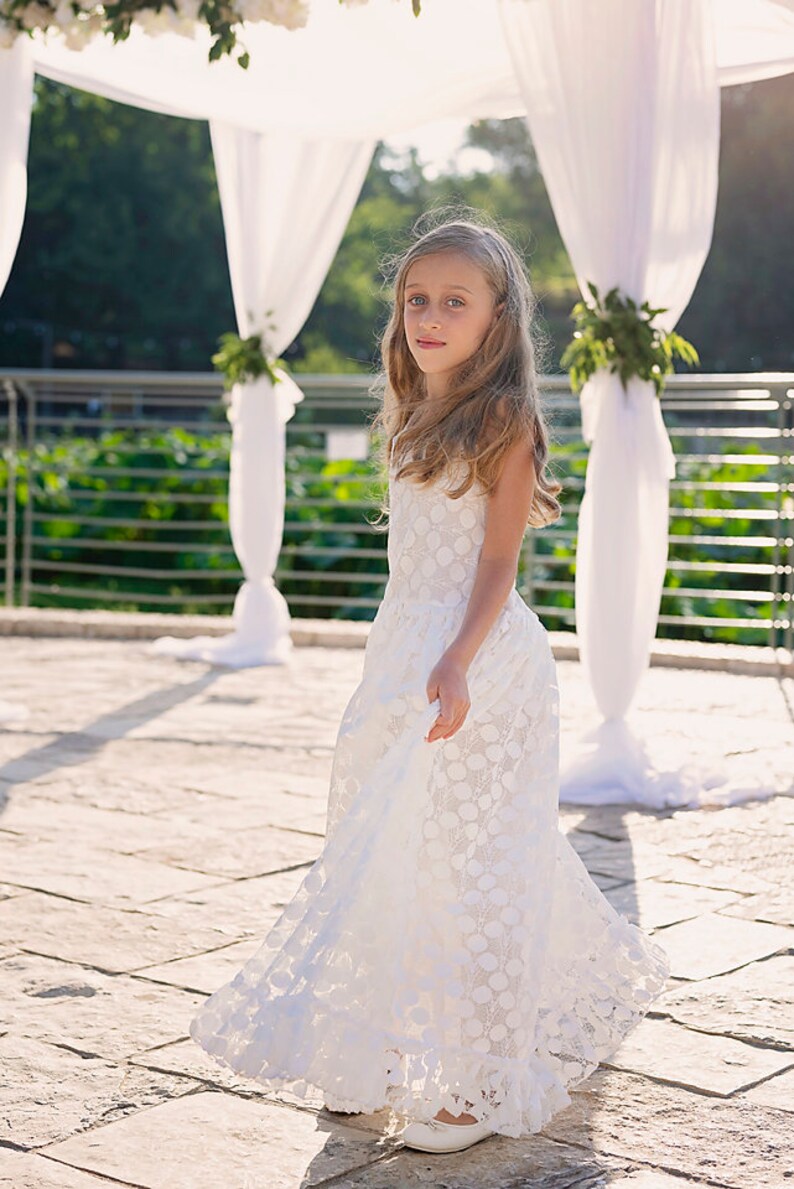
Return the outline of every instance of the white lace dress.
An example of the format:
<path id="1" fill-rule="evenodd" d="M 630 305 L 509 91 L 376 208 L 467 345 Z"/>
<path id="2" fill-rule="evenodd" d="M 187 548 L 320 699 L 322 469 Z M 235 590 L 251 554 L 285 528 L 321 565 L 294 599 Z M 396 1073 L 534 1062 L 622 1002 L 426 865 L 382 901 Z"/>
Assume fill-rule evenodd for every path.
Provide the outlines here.
<path id="1" fill-rule="evenodd" d="M 369 1112 L 388 1106 L 391 1133 L 409 1119 L 429 1120 L 443 1106 L 456 1115 L 468 1105 L 497 1132 L 516 1138 L 536 1131 L 571 1100 L 568 1091 L 611 1054 L 663 989 L 670 969 L 665 951 L 609 905 L 558 826 L 559 704 L 555 662 L 544 626 L 514 588 L 468 670 L 471 709 L 462 728 L 449 740 L 424 741 L 440 706 L 427 702 L 426 677 L 458 630 L 471 591 L 484 534 L 485 498 L 478 484 L 457 501 L 445 495 L 449 478 L 424 489 L 390 475 L 389 581 L 368 638 L 362 675 L 340 723 L 331 776 L 326 840 L 323 851 L 259 949 L 231 980 L 208 998 L 190 1023 L 190 1036 L 219 1062 L 269 1089 L 285 1088 L 301 1096 L 318 1089 L 331 1109 Z"/>

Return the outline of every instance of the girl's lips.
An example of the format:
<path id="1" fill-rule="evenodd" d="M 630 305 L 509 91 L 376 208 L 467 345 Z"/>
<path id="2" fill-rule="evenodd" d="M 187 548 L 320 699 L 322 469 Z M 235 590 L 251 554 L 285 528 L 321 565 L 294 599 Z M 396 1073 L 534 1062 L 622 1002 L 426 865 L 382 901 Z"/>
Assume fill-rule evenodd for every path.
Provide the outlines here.
<path id="1" fill-rule="evenodd" d="M 436 340 L 426 339 L 417 339 L 418 345 L 423 348 L 436 348 L 445 346 L 445 343 Z"/>

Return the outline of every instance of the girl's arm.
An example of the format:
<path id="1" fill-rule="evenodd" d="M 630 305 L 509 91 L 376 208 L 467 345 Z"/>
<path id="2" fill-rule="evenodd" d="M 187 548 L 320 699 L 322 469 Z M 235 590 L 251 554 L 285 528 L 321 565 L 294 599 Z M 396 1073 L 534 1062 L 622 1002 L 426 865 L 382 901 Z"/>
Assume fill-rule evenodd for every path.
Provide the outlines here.
<path id="1" fill-rule="evenodd" d="M 465 673 L 504 605 L 515 582 L 520 551 L 528 519 L 536 480 L 532 447 L 527 439 L 522 438 L 506 453 L 499 478 L 488 498 L 484 539 L 473 587 L 460 629 L 429 676 L 427 688 L 428 700 L 441 699 L 441 713 L 426 738 L 430 742 L 438 738 L 449 738 L 462 724 L 470 706 Z"/>
<path id="2" fill-rule="evenodd" d="M 531 445 L 521 438 L 505 455 L 503 467 L 495 488 L 488 497 L 484 539 L 471 596 L 459 632 L 447 650 L 467 669 L 490 630 L 515 583 L 519 557 L 535 485 L 535 473 Z"/>

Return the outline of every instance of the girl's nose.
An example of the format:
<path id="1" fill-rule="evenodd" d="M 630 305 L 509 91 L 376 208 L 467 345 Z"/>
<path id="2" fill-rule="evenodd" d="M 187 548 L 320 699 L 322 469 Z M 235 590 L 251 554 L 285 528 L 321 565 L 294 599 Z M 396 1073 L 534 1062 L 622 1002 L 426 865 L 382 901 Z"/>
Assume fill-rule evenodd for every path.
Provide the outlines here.
<path id="1" fill-rule="evenodd" d="M 420 321 L 420 327 L 424 326 L 428 328 L 434 327 L 436 328 L 440 326 L 440 320 L 438 316 L 426 311 Z"/>

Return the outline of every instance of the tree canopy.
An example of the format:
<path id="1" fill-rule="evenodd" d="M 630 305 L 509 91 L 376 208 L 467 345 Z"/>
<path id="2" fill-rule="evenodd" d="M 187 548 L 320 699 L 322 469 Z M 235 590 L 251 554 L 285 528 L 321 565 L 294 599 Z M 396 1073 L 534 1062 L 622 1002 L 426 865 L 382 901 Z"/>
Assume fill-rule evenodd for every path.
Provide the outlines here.
<path id="1" fill-rule="evenodd" d="M 21 243 L 7 288 L 0 301 L 0 365 L 207 370 L 219 336 L 235 326 L 215 176 L 207 124 L 149 113 L 38 78 L 30 144 L 29 200 Z M 428 177 L 415 151 L 396 158 L 380 144 L 336 258 L 305 328 L 285 354 L 293 369 L 319 372 L 369 370 L 375 361 L 376 336 L 387 314 L 381 269 L 385 257 L 401 248 L 413 221 L 430 206 L 450 202 L 481 207 L 495 217 L 522 250 L 538 297 L 541 328 L 551 341 L 545 370 L 555 371 L 572 330 L 571 309 L 580 296 L 523 119 L 480 122 L 469 127 L 467 143 L 490 154 L 493 169 Z M 785 245 L 794 241 L 794 120 L 794 75 L 723 90 L 719 201 L 712 248 L 696 291 L 677 329 L 697 345 L 704 371 L 789 370 L 794 366 L 794 300 Z"/>

